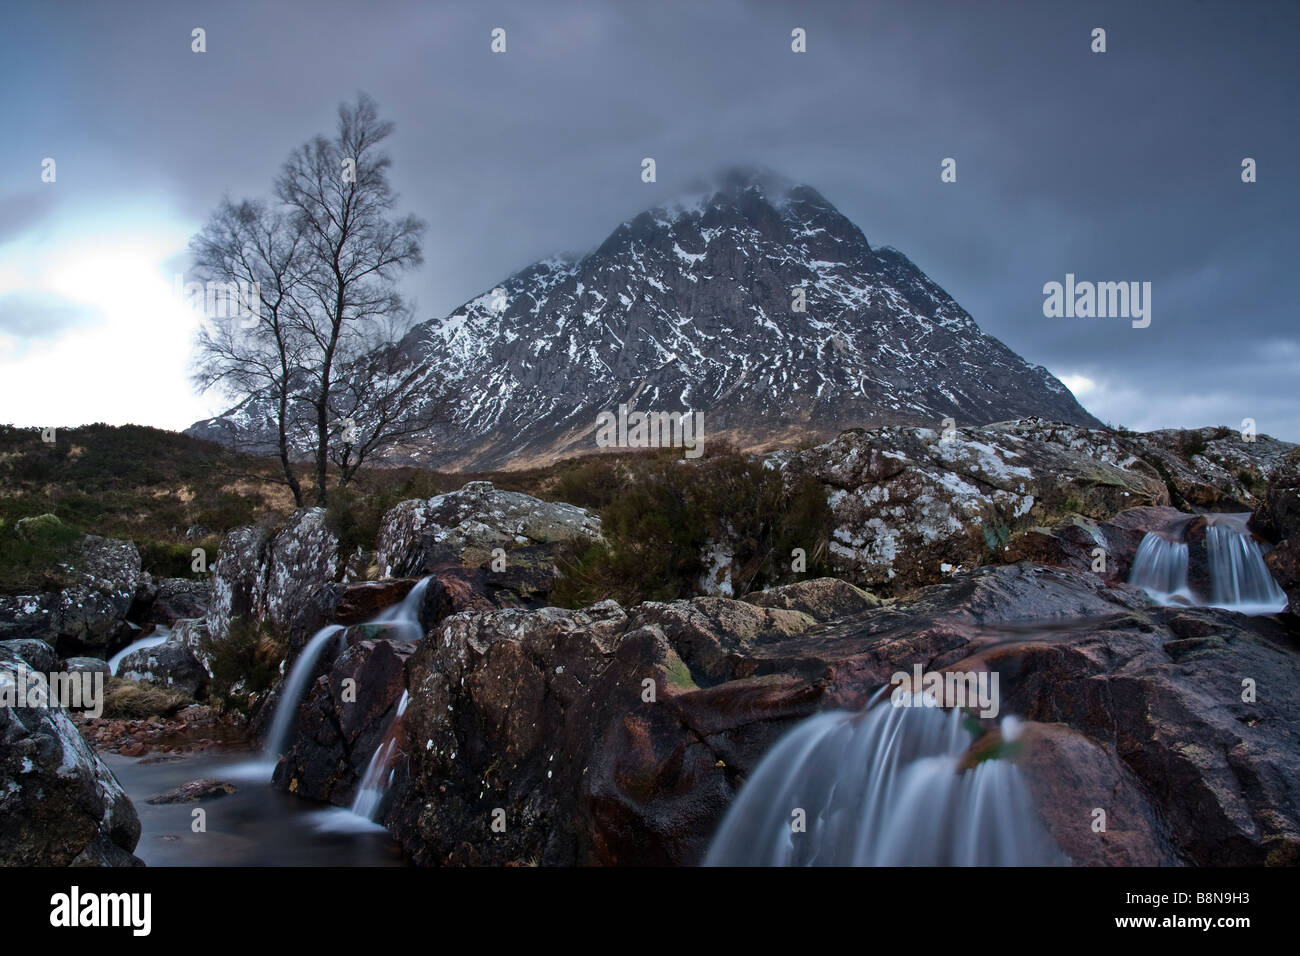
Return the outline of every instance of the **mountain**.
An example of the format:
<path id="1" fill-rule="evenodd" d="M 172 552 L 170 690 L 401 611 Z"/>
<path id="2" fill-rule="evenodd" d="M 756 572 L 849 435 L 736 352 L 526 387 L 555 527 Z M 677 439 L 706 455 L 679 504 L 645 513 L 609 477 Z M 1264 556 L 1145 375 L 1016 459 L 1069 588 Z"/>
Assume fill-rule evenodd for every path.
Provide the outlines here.
<path id="1" fill-rule="evenodd" d="M 415 326 L 398 345 L 402 359 L 420 369 L 422 401 L 436 404 L 446 424 L 396 454 L 403 460 L 463 470 L 530 465 L 561 455 L 594 450 L 596 415 L 625 403 L 637 411 L 703 411 L 705 443 L 725 439 L 748 449 L 832 437 L 847 427 L 899 423 L 940 427 L 944 418 L 971 425 L 1030 416 L 1090 425 L 1099 424 L 1046 369 L 1026 362 L 980 327 L 948 294 L 895 249 L 870 246 L 863 232 L 815 190 L 758 170 L 739 168 L 690 197 L 643 213 L 617 227 L 594 252 L 580 258 L 550 258 L 518 272 L 442 319 Z M 222 417 L 191 426 L 197 436 L 227 440 L 263 418 L 256 399 Z M 796 308 L 797 289 L 803 289 L 805 311 Z"/>

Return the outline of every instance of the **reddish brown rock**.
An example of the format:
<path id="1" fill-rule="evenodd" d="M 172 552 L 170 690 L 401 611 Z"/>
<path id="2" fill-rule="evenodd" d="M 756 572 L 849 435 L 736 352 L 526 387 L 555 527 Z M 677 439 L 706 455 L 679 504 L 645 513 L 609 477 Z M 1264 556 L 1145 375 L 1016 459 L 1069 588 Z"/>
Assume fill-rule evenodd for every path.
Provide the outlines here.
<path id="1" fill-rule="evenodd" d="M 1056 840 L 1080 865 L 1281 863 L 1293 859 L 1300 842 L 1300 755 L 1287 729 L 1300 722 L 1300 706 L 1284 689 L 1300 672 L 1294 639 L 1278 621 L 1211 610 L 1155 608 L 1130 588 L 1109 588 L 1094 574 L 1019 565 L 981 570 L 920 591 L 909 600 L 820 624 L 801 612 L 779 609 L 791 618 L 767 618 L 773 610 L 721 599 L 643 605 L 627 614 L 608 603 L 584 612 L 506 610 L 455 615 L 431 633 L 409 663 L 409 752 L 387 822 L 419 863 L 697 863 L 725 806 L 777 737 L 801 718 L 831 707 L 862 708 L 899 668 L 991 670 L 999 674 L 1002 712 L 1025 718 L 1021 768 Z M 1262 690 L 1255 704 L 1241 702 L 1241 679 L 1254 675 Z M 507 831 L 497 835 L 488 824 L 495 809 L 504 811 Z M 1106 831 L 1093 830 L 1096 808 L 1106 812 Z"/>
<path id="2" fill-rule="evenodd" d="M 292 744 L 277 766 L 272 781 L 279 788 L 322 801 L 345 805 L 349 804 L 370 759 L 396 715 L 397 706 L 406 686 L 405 663 L 415 646 L 396 641 L 364 639 L 351 644 L 334 661 L 327 674 L 316 679 L 299 708 L 298 721 Z"/>

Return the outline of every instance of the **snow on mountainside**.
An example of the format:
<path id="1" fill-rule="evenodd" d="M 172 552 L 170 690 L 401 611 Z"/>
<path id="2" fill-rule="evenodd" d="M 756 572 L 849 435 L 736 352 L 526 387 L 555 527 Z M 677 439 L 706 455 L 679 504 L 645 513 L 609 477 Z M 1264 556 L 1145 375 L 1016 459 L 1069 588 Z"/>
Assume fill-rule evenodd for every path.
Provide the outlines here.
<path id="1" fill-rule="evenodd" d="M 846 427 L 891 423 L 939 425 L 946 416 L 965 426 L 1029 416 L 1086 424 L 1097 424 L 1058 380 L 981 331 L 969 315 L 901 253 L 886 247 L 872 249 L 862 232 L 812 187 L 787 183 L 766 172 L 738 168 L 695 197 L 643 213 L 619 226 L 594 252 L 580 259 L 550 259 L 533 264 L 439 320 L 416 326 L 398 346 L 404 358 L 422 369 L 424 402 L 436 403 L 446 424 L 400 452 L 399 458 L 442 467 L 480 469 L 529 464 L 563 454 L 593 451 L 596 415 L 624 403 L 651 412 L 704 410 L 705 442 L 724 437 L 745 448 L 832 437 Z M 252 430 L 264 417 L 256 401 L 190 429 L 191 433 L 220 440 Z M 793 307 L 801 287 L 807 310 Z"/>

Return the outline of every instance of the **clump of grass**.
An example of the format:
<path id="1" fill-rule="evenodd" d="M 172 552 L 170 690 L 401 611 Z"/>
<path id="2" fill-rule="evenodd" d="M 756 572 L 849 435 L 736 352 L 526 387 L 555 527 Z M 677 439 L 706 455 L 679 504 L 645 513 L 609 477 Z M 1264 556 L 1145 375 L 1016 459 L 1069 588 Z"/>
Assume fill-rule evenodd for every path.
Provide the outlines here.
<path id="1" fill-rule="evenodd" d="M 398 503 L 412 499 L 425 499 L 460 487 L 470 479 L 414 469 L 391 469 L 382 472 L 364 473 L 351 484 L 331 490 L 326 516 L 327 527 L 339 538 L 341 554 L 352 554 L 359 548 L 364 551 L 374 550 L 383 516 Z"/>
<path id="2" fill-rule="evenodd" d="M 110 676 L 105 683 L 103 717 L 119 719 L 144 719 L 154 715 L 169 716 L 194 703 L 193 699 L 174 689 L 160 687 L 149 683 Z"/>
<path id="3" fill-rule="evenodd" d="M 612 505 L 622 492 L 636 465 L 628 463 L 628 456 L 614 456 L 592 455 L 572 463 L 561 471 L 549 490 L 549 495 L 552 499 L 596 510 Z"/>

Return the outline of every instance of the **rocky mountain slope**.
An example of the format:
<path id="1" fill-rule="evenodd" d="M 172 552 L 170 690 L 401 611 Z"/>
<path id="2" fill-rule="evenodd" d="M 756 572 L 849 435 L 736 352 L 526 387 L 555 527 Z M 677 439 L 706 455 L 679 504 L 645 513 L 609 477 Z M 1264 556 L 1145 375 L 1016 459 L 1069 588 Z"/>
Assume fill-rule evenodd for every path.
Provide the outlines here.
<path id="1" fill-rule="evenodd" d="M 404 460 L 442 467 L 481 469 L 533 463 L 558 455 L 595 450 L 595 416 L 623 404 L 649 412 L 704 411 L 706 440 L 726 438 L 745 448 L 832 437 L 846 427 L 874 424 L 979 424 L 1030 416 L 1082 424 L 1097 423 L 1045 368 L 1029 364 L 981 329 L 948 294 L 895 249 L 870 246 L 863 232 L 814 189 L 757 170 L 737 169 L 697 195 L 645 212 L 618 226 L 594 252 L 580 258 L 543 260 L 515 274 L 443 318 L 415 327 L 398 346 L 404 361 L 423 370 L 420 393 L 446 423 L 397 453 Z M 222 417 L 193 425 L 190 434 L 227 442 L 259 433 L 269 421 L 265 407 L 252 400 Z"/>

